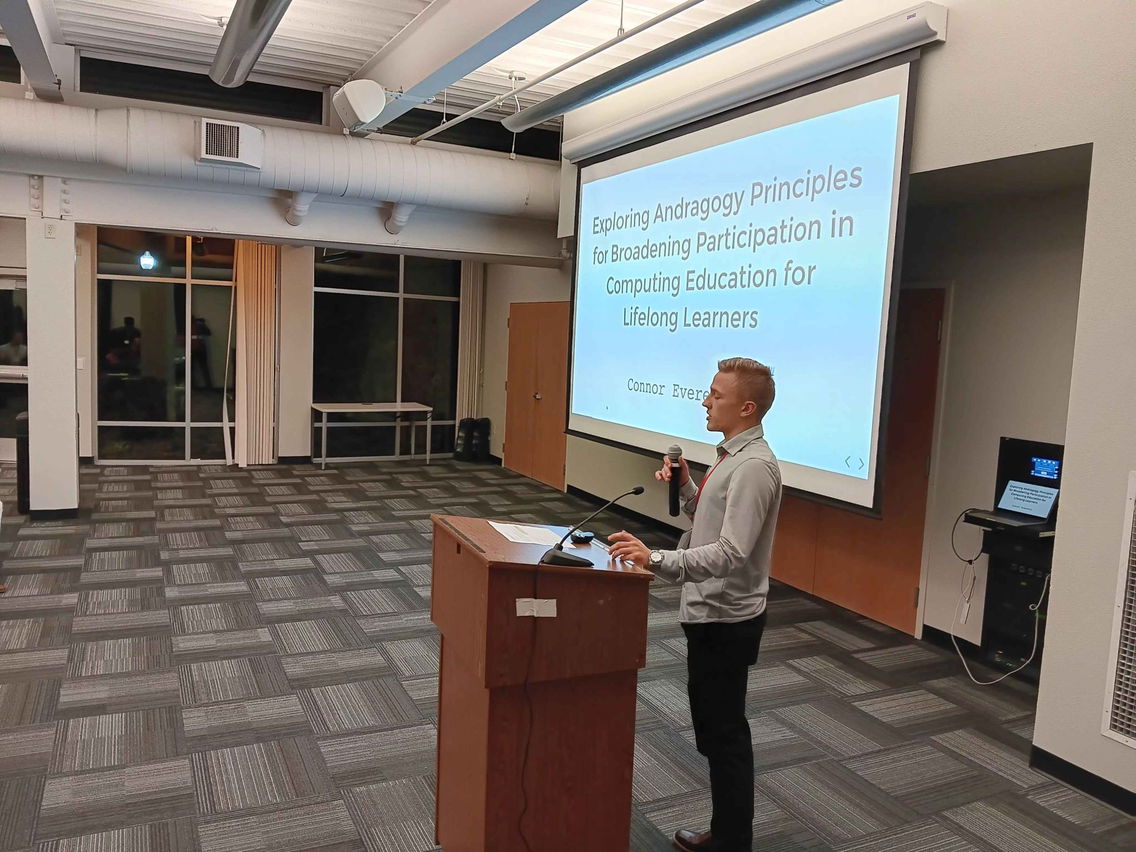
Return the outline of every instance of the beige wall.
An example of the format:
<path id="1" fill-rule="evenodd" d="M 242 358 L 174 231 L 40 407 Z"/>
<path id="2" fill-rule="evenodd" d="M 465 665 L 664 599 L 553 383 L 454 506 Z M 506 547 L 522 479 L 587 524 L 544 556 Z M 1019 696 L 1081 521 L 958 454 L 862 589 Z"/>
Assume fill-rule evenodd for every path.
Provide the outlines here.
<path id="1" fill-rule="evenodd" d="M 951 631 L 964 567 L 951 551 L 950 530 L 955 519 L 966 507 L 992 507 L 999 437 L 1008 436 L 1064 444 L 1085 219 L 1085 191 L 1030 198 L 1012 198 L 913 210 L 908 219 L 904 268 L 905 281 L 949 285 L 940 399 L 936 427 L 937 446 L 928 498 L 924 624 Z M 984 557 L 975 565 L 977 577 L 968 621 L 952 631 L 977 645 L 981 638 L 986 562 Z M 981 542 L 978 529 L 961 523 L 955 539 L 962 553 L 976 553 Z"/>
<path id="2" fill-rule="evenodd" d="M 508 363 L 508 332 L 507 323 L 510 303 L 518 302 L 565 301 L 571 297 L 571 273 L 569 269 L 548 269 L 499 264 L 487 264 L 486 269 L 485 320 L 480 405 L 480 416 L 491 418 L 492 424 L 490 450 L 493 455 L 501 457 L 505 431 L 506 397 L 505 385 Z"/>
<path id="3" fill-rule="evenodd" d="M 1066 456 L 1035 740 L 1037 746 L 1128 789 L 1136 789 L 1136 752 L 1100 735 L 1128 471 L 1136 469 L 1136 441 L 1131 440 L 1136 416 L 1136 290 L 1130 285 L 1136 262 L 1136 173 L 1132 122 L 1136 109 L 1136 65 L 1130 59 L 1136 36 L 1136 7 L 1127 0 L 1098 0 L 1084 5 L 1060 0 L 939 0 L 950 9 L 949 43 L 928 50 L 920 68 L 911 169 L 918 172 L 1092 142 L 1093 156 L 1065 435 Z M 910 0 L 863 0 L 837 5 L 568 115 L 565 124 L 566 139 L 677 97 L 750 67 L 756 52 L 770 59 L 911 5 Z M 571 442 L 567 482 L 592 490 L 598 466 L 621 481 L 638 475 L 640 461 Z"/>

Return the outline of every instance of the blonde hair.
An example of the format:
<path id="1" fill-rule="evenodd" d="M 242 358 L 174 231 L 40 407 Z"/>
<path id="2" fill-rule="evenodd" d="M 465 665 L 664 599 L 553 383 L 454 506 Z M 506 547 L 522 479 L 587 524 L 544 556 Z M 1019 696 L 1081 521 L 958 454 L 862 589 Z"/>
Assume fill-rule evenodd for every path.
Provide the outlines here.
<path id="1" fill-rule="evenodd" d="M 731 357 L 718 362 L 718 371 L 724 373 L 732 373 L 738 376 L 738 386 L 748 401 L 753 401 L 757 410 L 757 418 L 760 422 L 773 404 L 777 392 L 771 368 L 753 359 L 744 357 Z"/>

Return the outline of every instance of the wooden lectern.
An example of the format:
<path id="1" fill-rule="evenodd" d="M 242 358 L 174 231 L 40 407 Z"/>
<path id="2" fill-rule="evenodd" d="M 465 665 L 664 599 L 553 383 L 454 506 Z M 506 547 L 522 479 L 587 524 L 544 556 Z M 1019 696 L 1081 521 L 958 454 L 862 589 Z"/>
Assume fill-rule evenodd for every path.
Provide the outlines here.
<path id="1" fill-rule="evenodd" d="M 432 618 L 442 635 L 437 767 L 436 840 L 448 852 L 558 852 L 562 850 L 624 852 L 628 849 L 634 748 L 637 670 L 645 665 L 649 571 L 611 562 L 602 546 L 567 548 L 594 561 L 592 569 L 537 564 L 548 546 L 512 543 L 481 518 L 433 516 Z M 518 600 L 555 600 L 555 617 L 518 616 Z"/>

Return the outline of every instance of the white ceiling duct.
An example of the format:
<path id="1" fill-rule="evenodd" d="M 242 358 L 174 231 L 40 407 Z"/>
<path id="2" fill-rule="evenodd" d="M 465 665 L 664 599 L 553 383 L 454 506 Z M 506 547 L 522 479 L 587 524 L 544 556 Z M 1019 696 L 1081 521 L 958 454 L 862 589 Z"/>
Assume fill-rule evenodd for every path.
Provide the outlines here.
<path id="1" fill-rule="evenodd" d="M 597 100 L 658 76 L 666 72 L 836 3 L 841 0 L 761 0 L 704 26 L 534 105 L 502 119 L 503 126 L 513 132 L 520 132 Z"/>
<path id="2" fill-rule="evenodd" d="M 0 156 L 60 161 L 59 176 L 79 176 L 65 164 L 93 164 L 112 167 L 132 175 L 171 180 L 308 193 L 381 203 L 391 202 L 498 215 L 554 220 L 558 214 L 559 166 L 490 155 L 357 138 L 328 133 L 270 126 L 258 127 L 263 133 L 263 165 L 259 169 L 206 165 L 197 160 L 198 120 L 191 115 L 136 109 L 99 110 L 0 97 Z"/>
<path id="3" fill-rule="evenodd" d="M 236 0 L 233 11 L 228 20 L 209 74 L 212 80 L 223 87 L 234 88 L 244 84 L 271 37 L 290 6 L 291 0 Z"/>

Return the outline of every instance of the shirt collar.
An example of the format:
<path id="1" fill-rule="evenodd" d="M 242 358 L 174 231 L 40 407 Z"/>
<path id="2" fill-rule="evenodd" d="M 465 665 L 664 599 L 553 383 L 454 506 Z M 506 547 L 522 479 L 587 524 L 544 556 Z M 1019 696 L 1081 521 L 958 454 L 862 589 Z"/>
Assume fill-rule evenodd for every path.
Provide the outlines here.
<path id="1" fill-rule="evenodd" d="M 760 423 L 755 426 L 742 432 L 730 439 L 720 442 L 717 446 L 719 457 L 724 453 L 734 455 L 751 442 L 764 437 L 763 424 Z"/>

